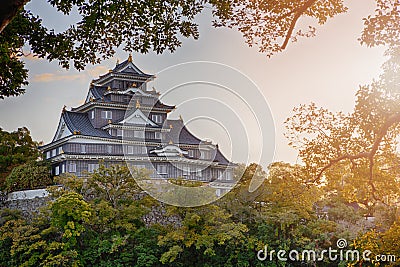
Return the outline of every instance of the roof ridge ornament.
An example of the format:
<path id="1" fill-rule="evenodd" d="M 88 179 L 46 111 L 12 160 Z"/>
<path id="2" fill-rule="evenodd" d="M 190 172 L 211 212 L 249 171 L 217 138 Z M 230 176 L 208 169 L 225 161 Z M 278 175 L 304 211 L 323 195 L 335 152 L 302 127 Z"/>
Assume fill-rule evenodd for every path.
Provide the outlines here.
<path id="1" fill-rule="evenodd" d="M 140 103 L 138 99 L 136 101 L 136 107 L 137 109 L 140 108 Z"/>
<path id="2" fill-rule="evenodd" d="M 120 63 L 119 58 L 117 58 L 116 63 L 116 65 L 119 65 Z"/>
<path id="3" fill-rule="evenodd" d="M 62 109 L 62 113 L 65 113 L 66 111 L 66 105 L 64 105 Z"/>
<path id="4" fill-rule="evenodd" d="M 129 53 L 128 62 L 132 62 L 133 60 L 132 59 L 132 55 L 133 54 Z"/>

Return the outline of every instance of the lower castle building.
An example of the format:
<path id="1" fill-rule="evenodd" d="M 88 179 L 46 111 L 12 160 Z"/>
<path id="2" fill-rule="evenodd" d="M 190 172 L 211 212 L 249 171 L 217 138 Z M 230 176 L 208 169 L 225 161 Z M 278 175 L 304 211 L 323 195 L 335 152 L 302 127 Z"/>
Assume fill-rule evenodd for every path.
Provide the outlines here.
<path id="1" fill-rule="evenodd" d="M 149 170 L 151 179 L 162 179 L 179 178 L 204 182 L 212 182 L 217 189 L 216 194 L 220 195 L 231 188 L 233 184 L 233 169 L 235 165 L 223 156 L 217 145 L 194 136 L 185 126 L 182 119 L 173 120 L 168 118 L 168 114 L 175 109 L 175 106 L 166 105 L 159 100 L 160 94 L 155 89 L 147 90 L 147 83 L 156 77 L 143 72 L 134 64 L 130 55 L 127 60 L 115 66 L 115 68 L 91 82 L 85 102 L 81 105 L 70 110 L 63 109 L 57 130 L 51 143 L 45 145 L 40 148 L 45 158 L 51 162 L 52 175 L 59 175 L 66 172 L 82 177 L 94 171 L 102 164 L 109 166 L 113 164 L 126 164 L 130 167 L 145 168 Z"/>

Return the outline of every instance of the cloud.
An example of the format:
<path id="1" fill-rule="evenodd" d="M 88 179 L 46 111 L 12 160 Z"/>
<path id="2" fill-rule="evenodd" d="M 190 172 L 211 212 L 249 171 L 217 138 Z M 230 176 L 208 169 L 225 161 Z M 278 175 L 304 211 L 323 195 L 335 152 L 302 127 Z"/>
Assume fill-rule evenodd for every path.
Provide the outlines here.
<path id="1" fill-rule="evenodd" d="M 95 66 L 97 67 L 89 68 L 82 72 L 75 74 L 65 74 L 65 71 L 60 70 L 55 73 L 46 73 L 38 74 L 34 75 L 33 79 L 31 80 L 34 82 L 40 82 L 44 83 L 58 81 L 65 81 L 84 80 L 89 82 L 91 80 L 97 78 L 101 75 L 105 74 L 108 72 L 108 68 L 104 66 Z"/>
<path id="2" fill-rule="evenodd" d="M 84 76 L 86 75 L 81 74 L 63 75 L 51 73 L 41 73 L 43 74 L 38 74 L 34 76 L 32 81 L 35 82 L 44 82 L 63 81 L 69 81 L 78 80 L 86 77 Z"/>

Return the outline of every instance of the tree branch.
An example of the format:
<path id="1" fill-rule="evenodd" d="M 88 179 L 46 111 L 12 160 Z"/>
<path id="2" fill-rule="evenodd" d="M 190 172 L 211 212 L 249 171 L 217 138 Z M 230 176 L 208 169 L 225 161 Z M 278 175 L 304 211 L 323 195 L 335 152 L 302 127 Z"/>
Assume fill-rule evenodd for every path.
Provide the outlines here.
<path id="1" fill-rule="evenodd" d="M 372 195 L 375 200 L 381 200 L 375 196 L 376 188 L 373 182 L 373 175 L 374 157 L 377 151 L 382 140 L 386 135 L 390 127 L 397 123 L 400 123 L 400 113 L 395 113 L 387 118 L 386 122 L 382 126 L 378 132 L 375 140 L 369 152 L 362 152 L 355 155 L 346 154 L 339 157 L 335 159 L 330 160 L 330 162 L 320 170 L 313 182 L 318 181 L 326 170 L 330 168 L 334 165 L 344 160 L 349 160 L 353 163 L 354 160 L 362 158 L 365 158 L 369 160 L 369 183 L 372 189 Z"/>
<path id="2" fill-rule="evenodd" d="M 22 7 L 28 2 L 31 0 L 4 0 L 0 1 L 0 34 L 5 28 L 17 14 Z"/>

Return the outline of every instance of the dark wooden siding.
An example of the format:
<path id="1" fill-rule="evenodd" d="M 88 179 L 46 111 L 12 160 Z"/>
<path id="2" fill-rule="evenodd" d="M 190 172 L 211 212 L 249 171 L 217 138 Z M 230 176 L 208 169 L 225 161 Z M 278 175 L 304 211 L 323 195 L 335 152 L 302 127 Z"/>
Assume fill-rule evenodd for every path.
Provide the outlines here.
<path id="1" fill-rule="evenodd" d="M 131 162 L 107 160 L 102 161 L 96 160 L 68 160 L 60 163 L 56 163 L 52 165 L 52 174 L 55 175 L 55 168 L 59 165 L 60 175 L 63 169 L 62 165 L 64 165 L 64 172 L 70 172 L 70 164 L 75 164 L 75 172 L 71 173 L 80 177 L 88 174 L 88 164 L 104 164 L 107 168 L 114 164 L 121 164 L 125 165 L 129 167 L 134 166 L 143 166 L 151 172 L 150 177 L 155 178 L 179 178 L 179 177 L 190 180 L 204 181 L 207 182 L 212 181 L 218 178 L 218 173 L 224 171 L 224 169 L 220 169 L 209 167 L 203 169 L 204 167 L 199 165 L 193 164 L 181 164 L 183 163 L 172 164 L 168 162 L 155 162 L 151 163 L 149 162 L 131 161 Z M 156 172 L 159 165 L 163 165 L 167 167 L 166 168 L 167 174 L 160 175 Z M 190 175 L 184 175 L 184 167 L 187 167 L 190 166 Z M 202 174 L 200 178 L 196 172 L 198 168 L 202 169 Z"/>
<path id="2" fill-rule="evenodd" d="M 143 155 L 142 150 L 142 146 L 138 145 L 106 144 L 91 144 L 73 143 L 69 143 L 64 145 L 64 152 L 68 154 L 85 154 L 108 155 L 106 154 L 115 155 L 124 155 L 124 150 L 123 146 L 125 146 L 125 152 L 128 153 L 128 146 L 133 147 L 134 155 Z M 147 151 L 154 149 L 156 147 L 150 146 L 146 146 Z M 83 152 L 82 150 L 82 146 L 86 146 Z"/>

